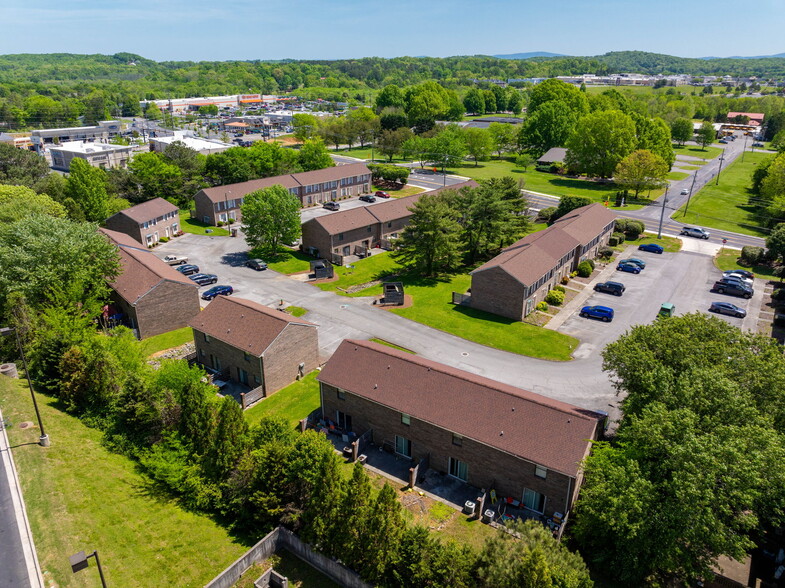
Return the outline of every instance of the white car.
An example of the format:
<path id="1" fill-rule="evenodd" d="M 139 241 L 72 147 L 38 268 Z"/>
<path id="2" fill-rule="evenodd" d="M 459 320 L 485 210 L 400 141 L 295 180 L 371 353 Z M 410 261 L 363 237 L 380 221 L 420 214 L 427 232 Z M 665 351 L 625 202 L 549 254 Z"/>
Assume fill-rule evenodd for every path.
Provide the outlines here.
<path id="1" fill-rule="evenodd" d="M 689 194 L 689 190 L 687 189 L 682 189 L 680 193 L 680 195 L 687 195 Z"/>
<path id="2" fill-rule="evenodd" d="M 736 272 L 732 270 L 723 272 L 723 278 L 734 278 L 752 287 L 754 283 L 754 280 L 750 278 Z"/>

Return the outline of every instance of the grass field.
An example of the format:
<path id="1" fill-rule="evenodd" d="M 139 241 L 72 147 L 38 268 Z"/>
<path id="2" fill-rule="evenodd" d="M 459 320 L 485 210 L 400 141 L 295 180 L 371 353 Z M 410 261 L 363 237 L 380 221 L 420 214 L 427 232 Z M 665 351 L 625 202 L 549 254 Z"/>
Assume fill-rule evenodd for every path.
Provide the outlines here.
<path id="1" fill-rule="evenodd" d="M 308 311 L 307 309 L 293 305 L 286 307 L 285 311 L 295 317 L 301 317 L 305 315 Z"/>
<path id="2" fill-rule="evenodd" d="M 715 258 L 715 266 L 724 271 L 735 269 L 744 269 L 752 272 L 758 277 L 776 278 L 772 267 L 767 265 L 745 266 L 739 264 L 739 257 L 741 253 L 739 250 L 731 249 L 724 249 L 719 252 Z"/>
<path id="3" fill-rule="evenodd" d="M 142 341 L 142 348 L 145 355 L 148 356 L 154 353 L 182 345 L 193 341 L 193 330 L 189 327 L 184 327 L 172 331 L 151 337 Z"/>
<path id="4" fill-rule="evenodd" d="M 686 155 L 703 159 L 712 159 L 719 156 L 722 152 L 722 149 L 717 147 L 709 146 L 705 148 L 695 145 L 688 145 L 680 146 L 674 145 L 673 147 L 675 155 Z"/>
<path id="5" fill-rule="evenodd" d="M 79 551 L 99 550 L 107 585 L 136 587 L 161 586 L 201 587 L 251 547 L 231 535 L 210 518 L 185 511 L 174 500 L 159 492 L 128 458 L 110 452 L 102 445 L 102 432 L 87 427 L 74 417 L 61 411 L 52 398 L 37 396 L 42 419 L 53 444 L 45 450 L 36 444 L 39 433 L 37 427 L 21 430 L 17 423 L 35 420 L 28 389 L 24 380 L 0 380 L 0 401 L 4 416 L 14 424 L 7 430 L 23 489 L 27 509 L 46 586 L 88 587 L 100 584 L 94 564 L 74 576 L 67 558 Z"/>
<path id="6" fill-rule="evenodd" d="M 258 255 L 259 258 L 263 259 L 268 263 L 268 267 L 273 270 L 285 274 L 291 274 L 309 270 L 312 258 L 299 251 L 285 248 L 281 248 L 274 259 L 268 255 Z M 252 251 L 249 257 L 257 257 L 257 252 Z"/>
<path id="7" fill-rule="evenodd" d="M 685 179 L 685 178 L 689 177 L 689 174 L 685 172 L 676 171 L 672 171 L 667 174 L 667 179 L 676 181 Z"/>
<path id="8" fill-rule="evenodd" d="M 750 193 L 751 178 L 757 164 L 771 155 L 760 153 L 746 153 L 743 163 L 739 158 L 722 171 L 717 186 L 714 181 L 704 187 L 691 199 L 686 216 L 683 214 L 685 206 L 675 213 L 673 218 L 684 223 L 731 231 L 748 235 L 765 237 L 767 233 L 758 228 L 759 224 L 754 217 L 754 208 L 747 204 Z"/>
<path id="9" fill-rule="evenodd" d="M 701 165 L 687 164 L 682 164 L 681 162 L 677 161 L 674 165 L 680 169 L 685 170 L 695 170 L 700 169 Z"/>
<path id="10" fill-rule="evenodd" d="M 624 245 L 632 244 L 637 245 L 652 243 L 660 244 L 666 252 L 676 252 L 681 250 L 683 244 L 681 239 L 664 235 L 660 238 L 657 238 L 656 234 L 645 232 L 635 241 L 625 241 Z"/>
<path id="11" fill-rule="evenodd" d="M 219 227 L 213 227 L 201 221 L 190 217 L 189 211 L 185 210 L 179 210 L 180 220 L 182 232 L 191 233 L 199 235 L 224 236 L 229 236 L 230 232 L 226 229 Z M 207 230 L 211 230 L 208 234 Z"/>
<path id="12" fill-rule="evenodd" d="M 383 252 L 353 263 L 351 267 L 335 266 L 335 274 L 340 277 L 337 281 L 315 284 L 321 289 L 351 296 L 357 296 L 362 294 L 356 293 L 349 294 L 344 291 L 355 286 L 364 284 L 381 278 L 394 272 L 399 266 L 391 257 L 389 252 Z"/>
<path id="13" fill-rule="evenodd" d="M 260 421 L 264 416 L 280 416 L 286 419 L 293 428 L 304 418 L 314 410 L 320 406 L 319 385 L 315 378 L 319 371 L 313 371 L 305 376 L 302 380 L 293 383 L 266 398 L 262 399 L 244 413 L 246 420 L 250 423 L 254 424 Z"/>
<path id="14" fill-rule="evenodd" d="M 386 192 L 393 198 L 399 198 L 413 195 L 425 191 L 425 189 L 419 187 L 413 186 L 407 186 L 401 189 L 396 190 L 392 189 L 382 186 L 373 185 L 372 187 L 373 191 L 381 190 Z"/>

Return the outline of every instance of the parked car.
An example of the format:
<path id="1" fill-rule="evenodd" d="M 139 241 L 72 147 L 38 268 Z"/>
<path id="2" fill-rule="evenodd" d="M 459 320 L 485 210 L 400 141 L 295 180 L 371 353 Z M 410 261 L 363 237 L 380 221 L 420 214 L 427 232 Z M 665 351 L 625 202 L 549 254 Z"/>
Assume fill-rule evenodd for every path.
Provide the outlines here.
<path id="1" fill-rule="evenodd" d="M 628 272 L 636 274 L 640 273 L 641 269 L 638 265 L 631 263 L 619 263 L 617 266 L 617 270 L 620 271 Z"/>
<path id="2" fill-rule="evenodd" d="M 618 264 L 626 263 L 630 263 L 636 265 L 641 269 L 645 269 L 646 265 L 646 262 L 638 258 L 625 258 L 627 259 L 619 260 Z"/>
<path id="3" fill-rule="evenodd" d="M 721 144 L 727 144 L 729 141 L 723 138 L 718 141 Z"/>
<path id="4" fill-rule="evenodd" d="M 175 255 L 169 254 L 171 255 L 166 255 L 163 259 L 163 261 L 170 265 L 174 266 L 175 265 L 186 264 L 188 260 L 188 256 L 181 256 Z"/>
<path id="5" fill-rule="evenodd" d="M 745 278 L 752 280 L 754 279 L 754 274 L 749 271 L 741 269 L 735 269 L 724 272 L 724 275 L 739 275 Z"/>
<path id="6" fill-rule="evenodd" d="M 227 296 L 233 294 L 233 288 L 228 285 L 218 285 L 211 288 L 205 291 L 201 296 L 202 299 L 207 300 L 211 300 L 219 295 L 223 295 Z"/>
<path id="7" fill-rule="evenodd" d="M 600 282 L 594 286 L 594 290 L 598 292 L 603 292 L 615 295 L 617 296 L 621 296 L 625 290 L 625 287 L 622 283 L 613 281 L 609 281 L 607 282 Z"/>
<path id="8" fill-rule="evenodd" d="M 217 283 L 217 275 L 212 274 L 196 273 L 198 274 L 189 275 L 188 278 L 195 282 L 201 286 Z"/>
<path id="9" fill-rule="evenodd" d="M 746 311 L 738 306 L 728 302 L 712 302 L 709 311 L 721 314 L 743 318 L 746 316 Z"/>
<path id="10" fill-rule="evenodd" d="M 735 279 L 744 283 L 751 287 L 753 287 L 754 282 L 753 278 L 748 277 L 745 275 L 741 274 L 731 271 L 723 272 L 723 278 L 730 279 Z"/>
<path id="11" fill-rule="evenodd" d="M 685 188 L 681 190 L 680 195 L 687 195 L 689 194 L 689 190 Z"/>
<path id="12" fill-rule="evenodd" d="M 262 271 L 267 269 L 268 267 L 267 263 L 260 259 L 250 259 L 244 264 L 248 267 L 257 271 Z"/>
<path id="13" fill-rule="evenodd" d="M 374 195 L 363 195 L 359 197 L 359 200 L 362 201 L 370 203 L 376 202 L 376 199 Z"/>
<path id="14" fill-rule="evenodd" d="M 328 201 L 323 204 L 323 208 L 333 211 L 336 211 L 340 209 L 340 205 L 338 202 L 332 201 Z"/>
<path id="15" fill-rule="evenodd" d="M 613 320 L 614 312 L 612 308 L 604 306 L 597 305 L 595 306 L 586 306 L 581 309 L 580 316 L 586 318 L 596 318 L 606 322 Z"/>
<path id="16" fill-rule="evenodd" d="M 736 296 L 740 296 L 746 299 L 751 298 L 754 292 L 753 289 L 739 281 L 723 279 L 716 282 L 712 288 L 721 294 L 727 294 Z"/>
<path id="17" fill-rule="evenodd" d="M 390 195 L 387 193 L 383 191 L 380 190 L 375 192 L 375 196 L 381 198 L 390 198 Z"/>
<path id="18" fill-rule="evenodd" d="M 683 227 L 680 234 L 693 237 L 705 239 L 709 239 L 710 233 L 704 229 L 697 227 Z"/>
<path id="19" fill-rule="evenodd" d="M 752 146 L 755 147 L 764 147 L 764 144 L 760 142 L 753 142 Z"/>
<path id="20" fill-rule="evenodd" d="M 195 274 L 199 273 L 200 269 L 197 265 L 189 264 L 185 264 L 179 266 L 175 269 L 184 275 L 189 276 L 187 275 Z"/>
<path id="21" fill-rule="evenodd" d="M 643 244 L 639 245 L 638 250 L 643 251 L 659 254 L 663 254 L 664 248 L 660 245 L 652 243 L 647 244 Z"/>

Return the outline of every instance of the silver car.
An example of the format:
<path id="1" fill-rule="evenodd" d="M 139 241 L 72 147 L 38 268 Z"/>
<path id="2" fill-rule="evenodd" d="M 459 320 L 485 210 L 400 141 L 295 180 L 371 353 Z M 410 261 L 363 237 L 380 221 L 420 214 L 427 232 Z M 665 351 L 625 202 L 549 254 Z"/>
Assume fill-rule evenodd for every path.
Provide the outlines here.
<path id="1" fill-rule="evenodd" d="M 710 233 L 704 229 L 697 227 L 683 227 L 680 234 L 689 236 L 708 240 L 710 236 Z"/>

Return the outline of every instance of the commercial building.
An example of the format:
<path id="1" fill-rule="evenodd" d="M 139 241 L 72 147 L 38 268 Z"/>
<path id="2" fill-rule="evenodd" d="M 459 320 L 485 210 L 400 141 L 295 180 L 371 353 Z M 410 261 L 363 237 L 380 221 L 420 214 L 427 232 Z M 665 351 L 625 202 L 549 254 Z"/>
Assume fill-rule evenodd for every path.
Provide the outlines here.
<path id="1" fill-rule="evenodd" d="M 120 274 L 109 284 L 112 289 L 113 302 L 123 315 L 122 319 L 125 324 L 136 331 L 138 338 L 143 339 L 187 326 L 190 320 L 200 312 L 200 304 L 197 285 L 147 250 L 145 246 L 126 234 L 106 229 L 99 230 L 118 247 L 121 266 Z"/>
<path id="2" fill-rule="evenodd" d="M 510 497 L 531 512 L 551 517 L 555 512 L 568 513 L 576 500 L 582 480 L 581 462 L 590 453 L 591 443 L 601 435 L 606 415 L 564 403 L 372 342 L 345 339 L 319 373 L 322 418 L 330 420 L 341 432 L 370 435 L 374 444 L 394 452 L 399 457 L 438 471 L 478 488 L 493 489 L 499 497 Z"/>
<path id="3" fill-rule="evenodd" d="M 131 146 L 92 142 L 78 141 L 69 141 L 49 147 L 52 162 L 51 167 L 57 170 L 68 171 L 72 160 L 76 158 L 84 159 L 92 166 L 104 169 L 117 168 L 126 169 L 134 148 Z"/>
<path id="4" fill-rule="evenodd" d="M 29 133 L 8 133 L 0 132 L 0 143 L 8 144 L 16 148 L 25 149 L 32 149 L 32 141 Z"/>
<path id="5" fill-rule="evenodd" d="M 243 94 L 241 95 L 228 95 L 220 96 L 165 99 L 146 101 L 142 101 L 140 104 L 143 109 L 147 108 L 149 104 L 153 104 L 162 110 L 178 114 L 196 111 L 203 106 L 214 105 L 221 109 L 263 104 L 268 103 L 275 103 L 277 100 L 277 96 L 256 94 Z"/>
<path id="6" fill-rule="evenodd" d="M 150 139 L 150 144 L 153 151 L 162 152 L 170 145 L 175 142 L 179 142 L 191 149 L 203 155 L 207 155 L 224 151 L 234 146 L 234 145 L 215 140 L 194 137 L 183 131 L 175 131 L 173 136 L 158 136 Z"/>
<path id="7" fill-rule="evenodd" d="M 233 380 L 251 388 L 261 388 L 264 396 L 270 395 L 316 368 L 319 363 L 317 325 L 245 299 L 219 296 L 188 323 L 193 329 L 198 362 L 207 367 Z"/>
<path id="8" fill-rule="evenodd" d="M 197 219 L 214 226 L 219 222 L 226 223 L 230 219 L 239 220 L 241 216 L 240 208 L 246 195 L 257 190 L 275 185 L 281 185 L 298 198 L 303 206 L 323 203 L 327 201 L 364 194 L 371 190 L 371 172 L 364 163 L 356 163 L 331 167 L 313 171 L 284 175 L 203 189 L 194 196 Z"/>
<path id="9" fill-rule="evenodd" d="M 105 223 L 106 228 L 126 234 L 141 243 L 149 247 L 159 242 L 162 237 L 168 239 L 181 233 L 178 207 L 161 198 L 156 198 L 141 204 L 123 210 L 108 218 Z"/>
<path id="10" fill-rule="evenodd" d="M 40 153 L 49 145 L 73 141 L 106 141 L 122 132 L 120 121 L 100 121 L 97 125 L 93 126 L 49 129 L 40 129 L 31 131 L 31 139 L 34 149 Z"/>
<path id="11" fill-rule="evenodd" d="M 560 218 L 549 228 L 529 235 L 506 248 L 501 253 L 472 272 L 471 295 L 464 303 L 481 310 L 516 320 L 520 320 L 533 311 L 535 307 L 560 280 L 575 270 L 582 260 L 596 258 L 600 246 L 606 245 L 614 229 L 616 215 L 598 202 L 577 209 Z"/>

